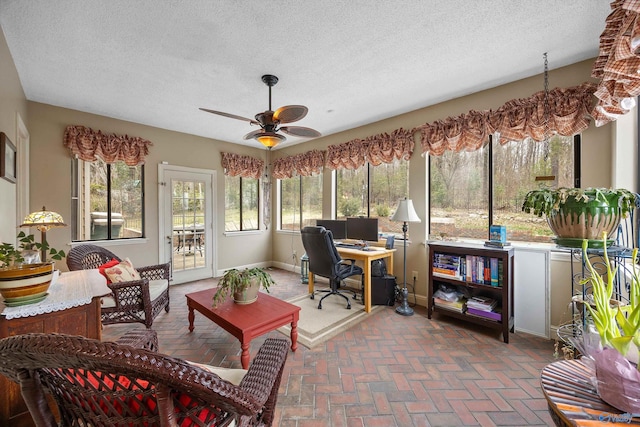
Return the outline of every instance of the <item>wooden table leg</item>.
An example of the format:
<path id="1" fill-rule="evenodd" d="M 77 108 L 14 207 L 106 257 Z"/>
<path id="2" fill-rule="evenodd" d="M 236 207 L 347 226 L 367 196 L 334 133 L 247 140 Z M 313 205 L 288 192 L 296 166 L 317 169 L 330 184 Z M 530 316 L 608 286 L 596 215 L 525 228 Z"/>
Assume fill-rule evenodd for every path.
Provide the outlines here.
<path id="1" fill-rule="evenodd" d="M 369 313 L 371 310 L 371 261 L 365 260 L 363 265 L 364 269 L 364 282 L 365 280 L 364 289 L 364 298 L 365 306 L 364 308 L 366 313 Z"/>
<path id="2" fill-rule="evenodd" d="M 194 311 L 193 307 L 189 306 L 188 309 L 189 331 L 189 332 L 193 332 L 194 328 L 194 320 L 195 318 Z"/>
<path id="3" fill-rule="evenodd" d="M 243 369 L 248 369 L 250 360 L 250 350 L 249 352 L 250 345 L 250 341 L 246 342 L 245 341 L 241 341 L 241 347 L 242 351 L 241 356 L 241 364 Z"/>
<path id="4" fill-rule="evenodd" d="M 297 323 L 299 319 L 299 312 L 295 312 L 293 316 L 293 319 L 291 323 L 291 331 L 290 335 L 292 343 L 291 346 L 291 350 L 295 352 L 297 348 L 297 337 L 298 339 Z"/>
<path id="5" fill-rule="evenodd" d="M 314 274 L 311 272 L 309 272 L 308 275 L 308 291 L 310 295 L 313 295 L 314 291 Z"/>

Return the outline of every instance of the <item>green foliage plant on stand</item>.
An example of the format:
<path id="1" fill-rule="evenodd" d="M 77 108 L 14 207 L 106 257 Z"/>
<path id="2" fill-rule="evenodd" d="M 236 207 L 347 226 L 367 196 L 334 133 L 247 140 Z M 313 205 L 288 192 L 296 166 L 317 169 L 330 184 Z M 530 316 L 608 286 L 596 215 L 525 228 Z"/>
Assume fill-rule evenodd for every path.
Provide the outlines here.
<path id="1" fill-rule="evenodd" d="M 20 231 L 17 238 L 20 243 L 18 247 L 10 243 L 2 243 L 0 246 L 0 269 L 8 269 L 14 266 L 19 265 L 25 261 L 24 255 L 24 251 L 37 250 L 38 252 L 44 249 L 49 255 L 52 260 L 62 260 L 66 255 L 64 251 L 51 248 L 46 241 L 43 243 L 37 243 L 33 234 L 28 235 L 24 232 Z M 41 262 L 46 262 L 46 260 L 41 260 Z"/>
<path id="2" fill-rule="evenodd" d="M 525 195 L 522 207 L 522 211 L 533 214 L 539 217 L 545 216 L 550 227 L 557 237 L 555 241 L 561 246 L 581 247 L 583 239 L 589 239 L 589 247 L 602 247 L 600 237 L 604 231 L 610 236 L 614 234 L 621 218 L 626 218 L 636 205 L 636 195 L 628 190 L 622 189 L 592 188 L 567 188 L 563 187 L 557 189 L 543 188 L 530 191 Z M 614 241 L 608 240 L 603 243 L 609 245 Z"/>
<path id="3" fill-rule="evenodd" d="M 256 288 L 256 293 L 260 287 L 264 288 L 267 293 L 269 293 L 269 287 L 276 284 L 271 275 L 263 268 L 256 267 L 245 269 L 241 271 L 235 268 L 226 271 L 218 283 L 217 290 L 213 298 L 213 308 L 226 300 L 230 295 L 234 295 L 234 300 L 239 303 L 244 304 L 254 302 L 257 297 L 257 292 L 256 297 L 246 302 L 240 302 L 238 298 L 242 295 L 247 293 L 248 288 Z"/>

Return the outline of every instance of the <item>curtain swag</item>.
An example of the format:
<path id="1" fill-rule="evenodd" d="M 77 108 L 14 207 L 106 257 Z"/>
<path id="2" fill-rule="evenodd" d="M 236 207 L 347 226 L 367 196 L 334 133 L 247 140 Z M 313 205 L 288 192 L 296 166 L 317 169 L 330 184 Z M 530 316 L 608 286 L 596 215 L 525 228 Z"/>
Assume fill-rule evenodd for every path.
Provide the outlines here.
<path id="1" fill-rule="evenodd" d="M 312 150 L 307 152 L 281 158 L 277 159 L 273 162 L 273 177 L 277 179 L 285 179 L 290 178 L 296 175 L 305 176 L 310 176 L 321 173 L 324 166 L 324 152 L 319 150 Z"/>
<path id="2" fill-rule="evenodd" d="M 635 98 L 640 95 L 640 0 L 617 0 L 610 3 L 612 11 L 606 20 L 605 28 L 600 37 L 600 47 L 599 54 L 592 69 L 592 77 L 601 79 L 594 96 L 599 99 L 591 114 L 595 120 L 596 126 L 601 126 L 630 111 L 636 105 Z"/>
<path id="3" fill-rule="evenodd" d="M 414 130 L 405 130 L 401 128 L 395 130 L 390 134 L 385 133 L 368 137 L 363 140 L 359 139 L 352 140 L 341 144 L 328 146 L 327 157 L 325 166 L 330 169 L 337 169 L 341 168 L 350 169 L 356 169 L 368 162 L 375 166 L 385 163 L 390 163 L 397 159 L 409 160 L 413 152 L 415 145 L 413 137 Z"/>
<path id="4" fill-rule="evenodd" d="M 229 153 L 222 152 L 222 166 L 224 169 L 224 174 L 228 176 L 239 176 L 245 178 L 251 178 L 260 179 L 264 171 L 264 161 L 253 157 Z"/>
<path id="5" fill-rule="evenodd" d="M 87 127 L 70 125 L 65 130 L 63 141 L 64 146 L 69 149 L 73 156 L 75 156 L 84 161 L 91 162 L 95 161 L 99 158 L 110 164 L 120 161 L 124 161 L 129 166 L 133 166 L 144 164 L 145 158 L 149 152 L 149 146 L 153 145 L 150 141 L 137 137 L 130 137 L 126 135 L 106 134 Z"/>
<path id="6" fill-rule="evenodd" d="M 423 154 L 442 155 L 446 150 L 455 151 L 472 151 L 481 148 L 486 142 L 490 134 L 499 133 L 501 145 L 513 140 L 518 141 L 530 137 L 537 141 L 543 141 L 546 135 L 557 134 L 568 136 L 581 132 L 589 126 L 589 113 L 592 102 L 592 95 L 597 85 L 588 82 L 571 88 L 556 88 L 548 92 L 549 111 L 548 115 L 549 123 L 545 125 L 546 120 L 544 91 L 537 92 L 528 98 L 511 100 L 496 110 L 480 111 L 474 110 L 456 117 L 452 117 L 419 126 L 414 130 L 421 134 L 421 146 Z"/>

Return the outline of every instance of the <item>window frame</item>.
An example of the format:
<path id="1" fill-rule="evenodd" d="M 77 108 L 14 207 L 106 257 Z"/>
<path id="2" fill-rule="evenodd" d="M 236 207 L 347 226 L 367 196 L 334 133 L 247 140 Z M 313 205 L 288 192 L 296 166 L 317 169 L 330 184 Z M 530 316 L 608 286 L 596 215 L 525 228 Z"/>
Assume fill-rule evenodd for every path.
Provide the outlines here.
<path id="1" fill-rule="evenodd" d="M 140 167 L 141 217 L 141 236 L 129 237 L 112 237 L 112 221 L 111 208 L 112 204 L 111 189 L 112 189 L 111 164 L 105 162 L 106 168 L 107 217 L 107 238 L 98 240 L 86 239 L 79 239 L 80 222 L 88 221 L 86 217 L 80 215 L 81 210 L 81 203 L 86 203 L 87 196 L 81 193 L 81 189 L 87 187 L 80 184 L 80 179 L 90 181 L 91 176 L 87 172 L 90 168 L 90 163 L 76 157 L 72 159 L 71 168 L 72 176 L 71 193 L 71 241 L 74 243 L 108 241 L 123 241 L 146 238 L 145 211 L 146 202 L 145 183 L 145 164 L 127 167 Z M 81 174 L 81 168 L 84 169 Z"/>
<path id="2" fill-rule="evenodd" d="M 261 224 L 262 216 L 260 207 L 261 199 L 261 179 L 257 178 L 245 178 L 241 176 L 238 176 L 239 180 L 239 185 L 238 206 L 240 218 L 239 217 L 239 222 L 240 230 L 226 230 L 226 212 L 227 214 L 226 203 L 225 206 L 225 233 L 246 233 L 259 231 L 261 228 Z M 256 203 L 258 216 L 257 221 L 257 227 L 249 229 L 244 229 L 243 212 L 243 179 L 249 179 L 257 181 Z M 237 178 L 225 174 L 225 180 L 229 178 Z M 226 184 L 225 186 L 225 192 L 226 190 Z"/>

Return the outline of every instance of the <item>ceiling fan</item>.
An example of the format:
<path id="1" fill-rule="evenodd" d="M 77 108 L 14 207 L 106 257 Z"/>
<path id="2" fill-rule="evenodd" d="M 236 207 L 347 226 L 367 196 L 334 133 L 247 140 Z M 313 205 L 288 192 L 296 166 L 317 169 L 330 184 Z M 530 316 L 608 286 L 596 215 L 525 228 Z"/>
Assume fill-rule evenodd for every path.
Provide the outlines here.
<path id="1" fill-rule="evenodd" d="M 203 111 L 235 119 L 246 121 L 253 125 L 259 125 L 261 129 L 250 132 L 244 136 L 244 140 L 255 139 L 270 149 L 279 143 L 286 140 L 286 137 L 278 132 L 280 131 L 288 135 L 309 138 L 322 136 L 319 132 L 311 128 L 298 126 L 279 126 L 283 124 L 295 122 L 305 117 L 308 111 L 308 107 L 301 105 L 290 105 L 281 107 L 274 111 L 272 110 L 271 99 L 271 88 L 278 82 L 278 78 L 273 75 L 263 75 L 262 80 L 269 88 L 269 107 L 266 111 L 256 114 L 254 119 L 247 118 L 232 114 L 204 108 L 199 109 Z"/>

